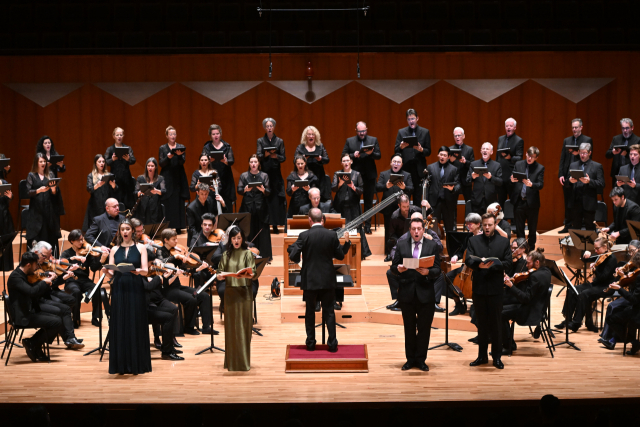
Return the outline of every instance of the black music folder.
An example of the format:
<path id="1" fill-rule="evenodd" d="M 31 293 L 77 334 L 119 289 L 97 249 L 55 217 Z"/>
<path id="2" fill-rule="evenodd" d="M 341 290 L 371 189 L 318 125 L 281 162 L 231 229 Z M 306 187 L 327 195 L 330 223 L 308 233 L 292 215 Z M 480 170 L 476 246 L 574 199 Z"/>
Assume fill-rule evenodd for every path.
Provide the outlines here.
<path id="1" fill-rule="evenodd" d="M 475 166 L 472 172 L 477 174 L 482 175 L 488 172 L 488 167 L 480 166 L 476 167 Z"/>
<path id="2" fill-rule="evenodd" d="M 615 175 L 616 181 L 626 182 L 630 182 L 630 178 L 629 176 Z"/>
<path id="3" fill-rule="evenodd" d="M 250 182 L 246 185 L 251 189 L 256 188 L 261 186 L 265 184 L 261 182 Z"/>
<path id="4" fill-rule="evenodd" d="M 418 145 L 418 140 L 416 136 L 407 136 L 403 137 L 403 142 L 409 144 L 407 148 L 413 147 L 417 147 Z"/>
<path id="5" fill-rule="evenodd" d="M 58 185 L 61 178 L 48 178 L 45 185 L 53 186 L 57 186 Z"/>
<path id="6" fill-rule="evenodd" d="M 186 151 L 186 147 L 177 147 L 172 149 L 171 150 L 172 154 L 177 155 L 177 151 L 181 151 L 184 154 Z"/>
<path id="7" fill-rule="evenodd" d="M 579 151 L 579 146 L 577 145 L 566 145 L 565 148 L 569 151 Z"/>
<path id="8" fill-rule="evenodd" d="M 507 147 L 505 148 L 501 148 L 496 151 L 504 156 L 509 155 L 510 155 L 511 149 L 512 148 Z"/>
<path id="9" fill-rule="evenodd" d="M 579 179 L 585 177 L 585 174 L 583 170 L 579 169 L 577 170 L 570 170 L 569 173 L 570 176 L 575 179 Z"/>
<path id="10" fill-rule="evenodd" d="M 65 156 L 63 155 L 51 155 L 48 161 L 52 164 L 55 164 L 60 162 L 63 161 Z"/>
<path id="11" fill-rule="evenodd" d="M 124 155 L 128 155 L 129 153 L 129 147 L 114 147 L 114 151 L 115 155 L 119 158 L 122 158 Z"/>
<path id="12" fill-rule="evenodd" d="M 625 145 L 617 145 L 612 148 L 616 149 L 620 149 L 621 151 L 628 152 L 629 150 L 629 146 Z"/>
<path id="13" fill-rule="evenodd" d="M 11 191 L 11 184 L 0 184 L 0 197 L 4 196 L 4 193 L 7 191 Z"/>
<path id="14" fill-rule="evenodd" d="M 139 191 L 140 191 L 145 194 L 148 194 L 153 188 L 154 190 L 154 184 L 152 183 L 141 183 L 143 184 L 139 184 Z"/>
<path id="15" fill-rule="evenodd" d="M 351 183 L 351 173 L 349 172 L 338 172 L 336 173 L 338 177 L 338 178 L 342 180 L 347 184 Z"/>
<path id="16" fill-rule="evenodd" d="M 265 153 L 269 152 L 277 150 L 276 149 L 276 147 L 264 147 L 263 150 Z"/>
<path id="17" fill-rule="evenodd" d="M 404 175 L 402 174 L 395 174 L 391 173 L 390 176 L 389 180 L 393 185 L 404 182 Z"/>
<path id="18" fill-rule="evenodd" d="M 361 151 L 369 151 L 374 149 L 374 145 L 366 145 L 361 148 Z"/>
<path id="19" fill-rule="evenodd" d="M 3 158 L 5 159 L 0 159 L 0 169 L 4 169 L 6 167 L 10 165 L 10 158 Z"/>
<path id="20" fill-rule="evenodd" d="M 106 173 L 108 174 L 104 174 L 101 180 L 106 183 L 107 183 L 110 181 L 115 179 L 115 175 L 110 173 Z"/>
<path id="21" fill-rule="evenodd" d="M 199 182 L 207 185 L 210 186 L 213 184 L 213 178 L 215 178 L 211 175 L 212 176 L 200 176 L 198 179 Z"/>
<path id="22" fill-rule="evenodd" d="M 298 187 L 304 187 L 309 185 L 309 181 L 307 180 L 295 180 L 294 183 L 295 186 Z"/>
<path id="23" fill-rule="evenodd" d="M 215 161 L 217 161 L 219 162 L 223 160 L 225 155 L 223 151 L 209 151 L 208 156 Z"/>
<path id="24" fill-rule="evenodd" d="M 521 182 L 526 179 L 527 179 L 527 177 L 526 173 L 520 172 L 515 172 L 514 170 L 513 175 L 513 177 L 517 179 L 520 183 Z"/>

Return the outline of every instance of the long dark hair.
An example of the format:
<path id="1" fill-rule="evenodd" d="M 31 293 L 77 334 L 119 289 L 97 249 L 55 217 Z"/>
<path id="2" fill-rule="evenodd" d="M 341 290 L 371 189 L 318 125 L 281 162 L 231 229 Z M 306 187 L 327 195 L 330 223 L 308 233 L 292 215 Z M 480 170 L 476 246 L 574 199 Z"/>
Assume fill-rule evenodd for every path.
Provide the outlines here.
<path id="1" fill-rule="evenodd" d="M 308 172 L 308 163 L 306 158 L 304 157 L 306 156 L 299 155 L 295 155 L 293 161 L 293 172 L 296 173 L 298 172 L 297 163 L 298 160 L 303 160 L 305 164 L 304 169 L 305 172 Z"/>
<path id="2" fill-rule="evenodd" d="M 153 156 L 146 161 L 145 165 L 144 174 L 146 182 L 149 183 L 149 175 L 147 167 L 150 162 L 154 164 L 155 165 L 154 176 L 154 181 L 152 182 L 156 182 L 158 180 L 159 170 L 159 166 L 157 161 Z"/>
<path id="3" fill-rule="evenodd" d="M 48 178 L 51 174 L 50 175 L 49 165 L 45 154 L 39 152 L 35 154 L 32 166 L 32 168 L 31 172 L 35 174 L 38 174 L 39 168 L 39 159 L 42 158 L 46 161 L 45 162 L 44 176 Z"/>
<path id="4" fill-rule="evenodd" d="M 123 239 L 122 235 L 120 231 L 122 225 L 125 224 L 130 226 L 132 233 L 132 240 L 134 243 L 134 245 L 138 243 L 138 240 L 135 234 L 135 229 L 130 221 L 130 220 L 125 218 L 118 226 L 116 240 L 115 244 L 116 246 L 120 246 L 123 241 Z"/>
<path id="5" fill-rule="evenodd" d="M 242 229 L 237 226 L 233 226 L 228 233 L 229 234 L 227 244 L 226 252 L 228 257 L 230 257 L 235 249 L 232 243 L 231 239 L 239 234 L 240 234 L 242 238 L 242 242 L 240 248 L 247 251 L 248 247 L 245 235 Z"/>
<path id="6" fill-rule="evenodd" d="M 36 148 L 36 153 L 41 153 L 46 155 L 46 151 L 43 146 L 43 142 L 47 139 L 49 139 L 51 143 L 50 154 L 51 155 L 56 155 L 58 154 L 54 147 L 54 145 L 53 141 L 48 135 L 44 135 L 38 140 Z"/>

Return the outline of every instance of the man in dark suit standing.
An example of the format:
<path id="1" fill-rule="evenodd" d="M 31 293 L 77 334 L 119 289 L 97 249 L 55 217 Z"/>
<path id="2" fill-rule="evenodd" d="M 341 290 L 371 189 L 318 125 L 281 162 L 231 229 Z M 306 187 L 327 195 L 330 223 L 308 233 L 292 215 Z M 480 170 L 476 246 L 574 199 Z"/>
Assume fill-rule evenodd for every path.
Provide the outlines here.
<path id="1" fill-rule="evenodd" d="M 453 132 L 455 144 L 450 146 L 449 161 L 457 168 L 461 183 L 461 191 L 466 201 L 471 199 L 472 187 L 471 185 L 466 183 L 466 176 L 467 176 L 470 164 L 475 160 L 473 148 L 465 144 L 464 143 L 465 136 L 464 129 L 460 127 L 456 127 Z"/>
<path id="2" fill-rule="evenodd" d="M 402 156 L 398 154 L 393 154 L 391 161 L 391 169 L 381 172 L 376 187 L 376 192 L 383 192 L 381 201 L 399 192 L 403 192 L 410 197 L 413 192 L 414 187 L 410 173 L 402 170 L 403 162 Z M 385 233 L 385 243 L 390 239 L 390 219 L 396 207 L 392 204 L 381 211 L 384 219 Z M 391 180 L 391 174 L 396 175 L 402 175 L 403 179 L 394 184 Z M 389 254 L 390 248 L 385 250 L 385 254 Z"/>
<path id="3" fill-rule="evenodd" d="M 293 262 L 299 263 L 302 255 L 303 261 L 301 275 L 301 287 L 306 304 L 305 317 L 305 322 L 307 338 L 306 342 L 307 350 L 311 351 L 315 350 L 315 312 L 316 300 L 320 300 L 322 307 L 322 315 L 326 323 L 328 332 L 328 351 L 337 352 L 336 324 L 334 307 L 335 299 L 335 290 L 337 283 L 335 270 L 333 266 L 333 258 L 340 260 L 344 259 L 345 253 L 350 247 L 349 233 L 344 234 L 345 244 L 341 245 L 335 231 L 324 229 L 322 212 L 316 208 L 312 208 L 309 212 L 310 229 L 300 234 L 296 242 L 287 249 Z"/>
<path id="4" fill-rule="evenodd" d="M 101 249 L 108 252 L 110 244 L 113 240 L 117 232 L 120 223 L 124 220 L 124 216 L 119 213 L 119 202 L 113 198 L 108 198 L 105 203 L 105 213 L 102 214 L 93 218 L 93 221 L 90 227 L 85 234 L 85 239 L 89 244 L 93 244 L 96 240 L 98 240 L 95 244 L 96 247 L 102 245 Z"/>
<path id="5" fill-rule="evenodd" d="M 573 135 L 564 139 L 562 147 L 558 176 L 559 181 L 563 188 L 565 211 L 564 229 L 560 233 L 567 233 L 571 223 L 571 211 L 569 204 L 572 194 L 572 187 L 566 182 L 569 178 L 569 168 L 570 164 L 579 160 L 579 148 L 567 149 L 566 146 L 574 146 L 578 147 L 583 143 L 593 144 L 591 138 L 582 134 L 583 124 L 581 118 L 576 118 L 571 121 Z"/>
<path id="6" fill-rule="evenodd" d="M 492 214 L 485 213 L 482 217 L 483 234 L 471 237 L 468 242 L 465 264 L 473 270 L 472 288 L 478 333 L 478 356 L 476 360 L 470 363 L 470 367 L 489 363 L 487 351 L 490 338 L 492 345 L 491 349 L 494 367 L 502 370 L 504 366 L 501 360 L 502 349 L 501 318 L 503 303 L 504 273 L 512 263 L 512 253 L 509 240 L 501 236 L 495 231 L 496 219 Z M 497 258 L 500 262 L 494 261 L 482 262 L 481 258 Z"/>
<path id="7" fill-rule="evenodd" d="M 353 162 L 352 169 L 360 173 L 363 180 L 363 199 L 365 212 L 372 208 L 377 176 L 377 170 L 375 161 L 381 159 L 381 154 L 379 144 L 377 138 L 367 135 L 367 124 L 361 121 L 356 124 L 357 136 L 348 138 L 343 149 L 341 157 L 349 155 Z M 365 221 L 365 232 L 371 235 L 371 220 L 370 218 Z"/>
<path id="8" fill-rule="evenodd" d="M 458 194 L 460 190 L 460 182 L 457 168 L 449 162 L 449 148 L 445 146 L 440 146 L 438 153 L 438 162 L 430 164 L 427 168 L 431 178 L 428 194 L 428 201 L 433 209 L 433 213 L 438 223 L 441 219 L 444 223 L 444 227 L 445 231 L 456 231 L 455 215 L 457 211 L 457 204 Z M 446 186 L 443 184 L 452 184 Z"/>
<path id="9" fill-rule="evenodd" d="M 431 139 L 429 130 L 418 126 L 419 117 L 415 109 L 408 109 L 406 114 L 408 125 L 406 128 L 399 129 L 396 139 L 395 146 L 395 153 L 401 154 L 404 163 L 403 170 L 409 172 L 413 183 L 417 185 L 413 190 L 413 198 L 414 204 L 419 205 L 422 199 L 422 193 L 418 187 L 417 184 L 424 175 L 424 171 L 427 165 L 426 159 L 431 153 Z M 410 148 L 408 143 L 404 142 L 405 137 L 416 136 L 418 145 Z"/>
<path id="10" fill-rule="evenodd" d="M 490 159 L 493 152 L 493 147 L 491 143 L 485 142 L 481 148 L 481 159 L 472 162 L 466 177 L 466 182 L 473 185 L 471 200 L 471 211 L 480 215 L 485 213 L 488 206 L 498 200 L 498 190 L 503 184 L 503 172 L 499 163 Z M 487 172 L 481 175 L 473 171 L 477 167 L 487 167 Z"/>
<path id="11" fill-rule="evenodd" d="M 507 179 L 511 176 L 515 163 L 523 159 L 524 151 L 524 140 L 515 133 L 517 124 L 516 120 L 512 118 L 508 118 L 505 122 L 505 128 L 506 134 L 499 137 L 497 149 L 498 150 L 497 159 L 502 169 L 503 176 L 507 178 L 503 185 L 498 190 L 498 203 L 503 207 L 508 195 L 512 190 L 511 182 Z"/>
<path id="12" fill-rule="evenodd" d="M 612 159 L 611 176 L 615 187 L 615 176 L 619 174 L 620 167 L 629 164 L 628 149 L 613 148 L 617 146 L 631 146 L 640 143 L 640 137 L 636 136 L 633 132 L 634 129 L 633 122 L 630 118 L 624 118 L 620 120 L 622 133 L 613 137 L 612 141 L 609 148 L 606 153 L 606 159 Z"/>
<path id="13" fill-rule="evenodd" d="M 537 162 L 539 151 L 538 147 L 532 146 L 527 151 L 526 156 L 526 160 L 522 160 L 516 163 L 512 172 L 524 173 L 527 178 L 521 181 L 511 175 L 511 180 L 513 188 L 510 198 L 515 210 L 515 217 L 517 237 L 525 238 L 525 222 L 528 221 L 529 231 L 529 237 L 528 242 L 531 247 L 535 248 L 538 217 L 540 206 L 540 198 L 539 193 L 542 189 L 544 185 L 544 172 L 545 168 Z"/>
<path id="14" fill-rule="evenodd" d="M 580 160 L 571 164 L 569 170 L 583 170 L 585 175 L 578 180 L 572 177 L 569 178 L 569 182 L 572 188 L 572 196 L 570 204 L 570 208 L 572 213 L 572 228 L 577 229 L 581 229 L 583 222 L 587 230 L 595 230 L 594 220 L 597 207 L 597 196 L 598 192 L 602 191 L 605 186 L 602 165 L 591 160 L 591 145 L 587 143 L 582 143 L 579 148 L 579 154 Z"/>
<path id="15" fill-rule="evenodd" d="M 627 224 L 627 220 L 636 221 L 640 221 L 640 207 L 633 201 L 626 199 L 624 191 L 621 187 L 614 187 L 609 194 L 613 203 L 613 222 L 607 227 L 600 230 L 610 234 L 611 238 L 615 239 L 615 244 L 621 244 L 628 245 L 631 240 L 629 229 Z"/>
<path id="16" fill-rule="evenodd" d="M 517 303 L 505 305 L 502 311 L 502 331 L 503 355 L 510 354 L 511 350 L 515 350 L 517 346 L 510 335 L 509 321 L 513 320 L 519 323 L 532 322 L 542 318 L 542 311 L 545 307 L 549 288 L 551 284 L 551 272 L 545 265 L 545 257 L 541 249 L 532 251 L 526 256 L 526 270 L 536 269 L 530 274 L 524 289 L 514 285 L 511 279 L 505 279 L 505 284 L 507 287 L 507 294 L 514 299 Z"/>
<path id="17" fill-rule="evenodd" d="M 24 252 L 18 267 L 12 272 L 7 281 L 7 286 L 10 297 L 10 303 L 14 312 L 16 325 L 21 327 L 40 328 L 32 337 L 23 339 L 22 343 L 27 355 L 33 362 L 40 361 L 50 361 L 41 349 L 46 340 L 51 344 L 58 334 L 63 333 L 63 326 L 61 318 L 53 314 L 41 312 L 38 300 L 46 294 L 54 276 L 48 277 L 32 285 L 27 281 L 27 276 L 33 273 L 38 267 L 38 255 L 33 252 Z"/>
<path id="18" fill-rule="evenodd" d="M 637 186 L 636 177 L 640 177 L 640 167 L 638 166 L 640 163 L 640 144 L 634 144 L 629 147 L 629 163 L 621 167 L 618 175 L 628 177 L 630 181 L 617 181 L 616 185 L 623 188 L 625 196 L 628 200 L 634 201 L 636 203 L 640 203 L 640 186 Z"/>
<path id="19" fill-rule="evenodd" d="M 412 238 L 400 241 L 397 247 L 391 269 L 395 273 L 400 275 L 398 294 L 398 299 L 401 308 L 404 328 L 406 363 L 402 366 L 402 370 L 406 370 L 416 367 L 423 371 L 429 371 L 426 361 L 429 344 L 431 326 L 435 310 L 435 296 L 434 285 L 435 279 L 441 274 L 439 251 L 434 241 L 424 238 L 424 228 L 422 219 L 415 218 L 411 220 L 410 232 Z M 403 264 L 403 258 L 420 258 L 434 255 L 434 262 L 432 268 L 407 269 Z"/>

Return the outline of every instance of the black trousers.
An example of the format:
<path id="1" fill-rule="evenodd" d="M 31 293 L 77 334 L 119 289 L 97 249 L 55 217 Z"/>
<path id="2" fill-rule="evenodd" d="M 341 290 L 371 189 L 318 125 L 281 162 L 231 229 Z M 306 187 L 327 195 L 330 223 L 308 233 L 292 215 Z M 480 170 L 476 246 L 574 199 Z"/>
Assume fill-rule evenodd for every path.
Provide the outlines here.
<path id="1" fill-rule="evenodd" d="M 336 321 L 334 308 L 335 296 L 335 289 L 323 289 L 321 290 L 304 290 L 304 300 L 306 304 L 305 317 L 305 325 L 307 337 L 306 342 L 306 346 L 312 346 L 316 344 L 315 335 L 315 307 L 317 299 L 321 302 L 322 310 L 322 315 L 327 327 L 328 337 L 327 343 L 330 348 L 338 345 L 336 334 Z"/>
<path id="2" fill-rule="evenodd" d="M 619 298 L 609 303 L 607 307 L 606 318 L 608 320 L 611 315 L 615 313 L 623 310 L 627 307 L 631 306 L 630 302 L 624 298 Z M 606 340 L 610 340 L 613 336 L 613 332 L 607 321 L 605 319 L 605 324 L 604 328 L 602 332 L 602 338 Z"/>
<path id="3" fill-rule="evenodd" d="M 213 322 L 209 297 L 207 293 L 203 292 L 196 296 L 195 293 L 195 288 L 174 284 L 168 288 L 163 290 L 163 296 L 171 302 L 178 304 L 182 304 L 183 308 L 184 322 L 186 329 L 192 329 L 196 328 L 198 309 L 199 307 L 202 320 L 203 328 L 211 327 Z"/>
<path id="4" fill-rule="evenodd" d="M 481 216 L 485 213 L 486 213 L 487 208 L 490 203 L 483 198 L 482 202 L 479 204 L 472 203 L 471 207 L 471 211 L 480 215 Z"/>
<path id="5" fill-rule="evenodd" d="M 520 314 L 522 305 L 520 304 L 511 304 L 507 305 L 504 305 L 502 311 L 502 344 L 503 348 L 507 349 L 511 348 L 515 350 L 516 346 L 515 342 L 510 335 L 511 333 L 510 326 L 509 322 L 518 318 Z"/>
<path id="6" fill-rule="evenodd" d="M 528 205 L 527 201 L 520 199 L 514 213 L 515 219 L 517 237 L 525 238 L 525 222 L 528 222 L 529 234 L 528 242 L 530 248 L 535 248 L 537 227 L 539 211 L 539 208 L 533 208 Z"/>
<path id="7" fill-rule="evenodd" d="M 582 309 L 582 313 L 586 316 L 585 320 L 585 324 L 589 325 L 593 325 L 592 310 L 592 305 L 597 299 L 601 298 L 605 298 L 613 295 L 615 291 L 613 290 L 608 290 L 608 286 L 600 286 L 596 285 L 584 290 L 578 297 L 579 301 L 578 304 Z"/>
<path id="8" fill-rule="evenodd" d="M 422 199 L 422 188 L 421 184 L 422 178 L 420 177 L 416 162 L 411 162 L 406 164 L 403 170 L 410 173 L 414 187 L 413 194 L 413 202 L 414 206 L 420 206 Z"/>
<path id="9" fill-rule="evenodd" d="M 392 271 L 391 269 L 388 269 L 386 273 L 391 295 L 392 300 L 397 300 L 398 298 L 399 280 L 399 276 L 395 275 Z"/>
<path id="10" fill-rule="evenodd" d="M 66 304 L 68 306 L 72 309 L 72 313 L 76 302 L 75 298 L 71 295 L 65 292 L 58 289 L 52 288 L 51 297 L 52 300 Z"/>
<path id="11" fill-rule="evenodd" d="M 60 317 L 63 326 L 62 331 L 60 334 L 64 341 L 68 340 L 75 337 L 73 321 L 71 315 L 71 310 L 69 306 L 63 303 L 54 301 L 49 299 L 40 299 L 40 306 L 41 312 L 48 313 Z"/>
<path id="12" fill-rule="evenodd" d="M 636 314 L 635 310 L 630 306 L 607 317 L 606 323 L 612 330 L 617 341 L 631 342 L 636 339 L 637 330 L 639 325 L 632 321 Z"/>
<path id="13" fill-rule="evenodd" d="M 87 279 L 80 279 L 78 280 L 70 281 L 65 284 L 65 290 L 70 292 L 75 302 L 73 309 L 73 316 L 74 320 L 78 325 L 80 317 L 80 311 L 83 297 L 86 292 L 90 292 L 95 286 L 95 283 Z M 100 316 L 101 307 L 100 302 L 100 298 L 97 290 L 91 300 L 92 304 L 92 321 L 97 320 Z"/>
<path id="14" fill-rule="evenodd" d="M 583 222 L 586 230 L 595 230 L 595 225 L 594 223 L 596 211 L 590 211 L 584 210 L 582 203 L 576 203 L 571 209 L 572 219 L 572 223 L 571 228 L 576 229 L 581 229 Z"/>
<path id="15" fill-rule="evenodd" d="M 434 302 L 420 303 L 415 297 L 413 302 L 406 302 L 400 301 L 400 305 L 403 319 L 405 343 L 405 354 L 407 362 L 418 365 L 426 361 L 430 338 L 431 327 L 435 311 L 435 306 Z"/>
<path id="16" fill-rule="evenodd" d="M 395 238 L 393 244 L 390 244 L 391 231 L 390 228 L 390 219 L 392 215 L 392 212 L 388 213 L 387 213 L 383 211 L 384 224 L 385 248 L 385 255 L 388 255 L 395 244 Z"/>
<path id="17" fill-rule="evenodd" d="M 376 177 L 371 179 L 363 179 L 363 206 L 364 212 L 370 210 L 373 206 L 373 199 L 376 192 L 375 188 L 376 184 Z M 365 230 L 371 229 L 371 217 L 365 221 Z"/>
<path id="18" fill-rule="evenodd" d="M 502 319 L 502 307 L 503 295 L 495 295 L 487 296 L 474 293 L 473 298 L 476 319 L 478 331 L 478 357 L 484 359 L 488 358 L 488 345 L 491 341 L 491 350 L 493 360 L 501 360 L 502 344 L 501 325 Z"/>
<path id="19" fill-rule="evenodd" d="M 173 344 L 175 335 L 174 332 L 175 321 L 178 310 L 177 306 L 164 298 L 162 301 L 154 305 L 150 305 L 147 311 L 149 322 L 153 324 L 154 332 L 154 336 L 156 333 L 156 328 L 160 327 L 162 332 L 162 345 L 161 350 L 163 354 L 169 354 L 173 352 L 174 348 Z"/>
<path id="20" fill-rule="evenodd" d="M 457 210 L 457 206 L 454 201 L 453 204 L 442 199 L 438 199 L 436 205 L 432 207 L 434 211 L 433 216 L 437 219 L 438 223 L 441 219 L 444 223 L 444 227 L 445 231 L 455 231 L 455 225 L 456 227 L 455 219 Z"/>
<path id="21" fill-rule="evenodd" d="M 440 304 L 442 295 L 449 298 L 453 298 L 453 294 L 451 291 L 447 281 L 442 274 L 436 279 L 434 284 L 436 304 Z M 453 283 L 456 276 L 462 271 L 462 266 L 446 273 L 447 278 Z"/>
<path id="22" fill-rule="evenodd" d="M 27 328 L 39 328 L 37 332 L 30 338 L 33 345 L 38 347 L 44 345 L 46 339 L 50 345 L 53 342 L 57 335 L 62 333 L 63 329 L 62 319 L 59 316 L 42 311 L 38 313 L 31 313 L 28 317 L 28 321 Z"/>
<path id="23" fill-rule="evenodd" d="M 505 171 L 503 169 L 503 185 L 498 187 L 497 186 L 498 198 L 498 202 L 502 208 L 504 204 L 512 192 L 512 188 L 513 184 L 510 180 L 511 172 Z"/>
<path id="24" fill-rule="evenodd" d="M 568 184 L 568 180 L 565 180 L 565 184 L 563 187 L 564 203 L 565 209 L 565 213 L 564 226 L 571 226 L 572 222 L 572 209 L 569 205 L 572 199 L 573 193 L 572 187 Z"/>

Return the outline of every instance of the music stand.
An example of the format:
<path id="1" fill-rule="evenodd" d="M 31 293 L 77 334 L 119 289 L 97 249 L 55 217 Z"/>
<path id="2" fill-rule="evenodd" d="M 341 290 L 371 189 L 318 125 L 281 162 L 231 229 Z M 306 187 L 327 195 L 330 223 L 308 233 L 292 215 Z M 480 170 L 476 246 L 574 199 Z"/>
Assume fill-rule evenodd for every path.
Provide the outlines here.
<path id="1" fill-rule="evenodd" d="M 6 279 L 4 265 L 4 254 L 8 247 L 12 247 L 12 243 L 18 233 L 19 232 L 14 232 L 0 236 L 0 265 L 2 269 L 3 281 L 3 296 L 6 292 Z M 7 330 L 8 321 L 7 318 L 7 309 L 6 304 L 3 304 L 4 318 L 4 335 L 6 338 L 8 333 Z M 4 341 L 0 341 L 0 344 L 4 343 L 7 340 L 2 340 Z"/>
<path id="2" fill-rule="evenodd" d="M 468 240 L 473 234 L 469 232 L 460 232 L 450 231 L 446 233 L 446 242 L 447 252 L 450 257 L 454 255 L 459 249 L 467 244 Z"/>
<path id="3" fill-rule="evenodd" d="M 554 347 L 565 344 L 574 349 L 578 351 L 582 350 L 576 346 L 573 342 L 569 341 L 569 323 L 568 319 L 565 319 L 565 342 L 554 344 Z M 558 269 L 562 276 L 563 280 L 568 288 L 572 289 L 578 296 L 578 292 L 571 282 L 571 281 L 561 269 Z M 549 319 L 549 325 L 551 323 Z M 553 276 L 552 281 L 553 283 Z"/>
<path id="4" fill-rule="evenodd" d="M 225 213 L 218 215 L 217 220 L 218 221 L 217 228 L 224 230 L 226 232 L 227 228 L 233 224 L 239 226 L 247 237 L 250 233 L 251 225 L 251 213 Z"/>
<path id="5" fill-rule="evenodd" d="M 594 245 L 595 241 L 598 237 L 597 233 L 593 230 L 588 230 L 570 229 L 569 233 L 575 248 L 582 251 L 583 256 L 585 251 L 594 251 Z M 586 261 L 582 255 L 584 265 L 583 282 L 587 282 L 587 259 Z M 580 280 L 580 275 L 578 275 L 578 280 Z"/>
<path id="6" fill-rule="evenodd" d="M 225 350 L 215 346 L 214 341 L 214 332 L 212 329 L 210 336 L 210 346 L 196 353 L 195 355 L 199 355 L 207 351 L 211 351 L 213 353 L 214 349 L 225 353 Z M 214 274 L 202 287 L 197 290 L 197 294 L 199 294 L 207 288 L 211 286 L 211 284 L 217 279 L 217 274 Z M 211 316 L 213 320 L 213 299 L 212 294 L 213 293 L 209 292 L 210 300 Z M 213 330 L 213 324 L 212 327 Z"/>
<path id="7" fill-rule="evenodd" d="M 97 291 L 97 296 L 100 309 L 99 316 L 98 315 L 99 346 L 92 350 L 82 355 L 84 356 L 90 355 L 95 352 L 100 352 L 101 356 L 100 361 L 101 361 L 104 354 L 105 348 L 108 341 L 105 337 L 104 344 L 102 338 L 103 311 L 102 290 L 102 285 L 107 274 L 103 273 L 99 280 L 95 285 L 91 292 L 87 292 L 84 299 L 85 303 L 87 303 L 92 300 Z"/>
<path id="8" fill-rule="evenodd" d="M 449 320 L 449 300 L 448 295 L 445 295 L 445 339 L 444 343 L 439 344 L 428 349 L 429 350 L 433 350 L 445 346 L 447 346 L 453 350 L 459 352 L 461 352 L 463 349 L 458 343 L 449 342 L 448 338 Z M 441 272 L 442 275 L 447 283 L 446 286 L 450 286 L 453 287 L 453 284 L 445 273 Z M 466 234 L 471 234 L 470 232 Z"/>
<path id="9" fill-rule="evenodd" d="M 628 220 L 626 222 L 630 233 L 631 239 L 632 240 L 638 240 L 638 236 L 640 236 L 640 221 L 636 221 Z"/>
<path id="10" fill-rule="evenodd" d="M 201 258 L 199 259 L 206 261 L 210 266 L 211 264 L 210 259 L 213 254 L 218 247 L 218 245 L 214 246 L 200 246 L 194 247 L 192 248 L 192 252 L 196 254 Z"/>

